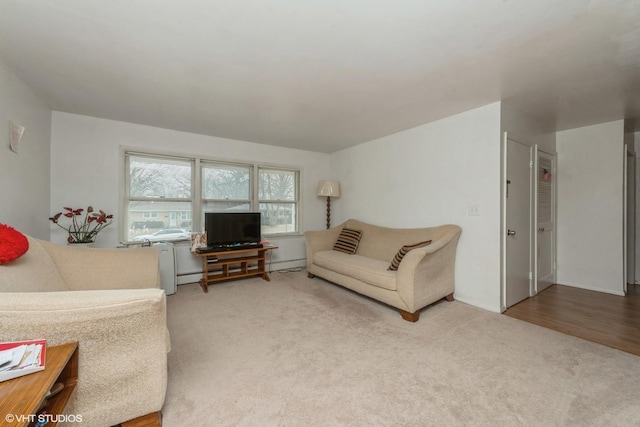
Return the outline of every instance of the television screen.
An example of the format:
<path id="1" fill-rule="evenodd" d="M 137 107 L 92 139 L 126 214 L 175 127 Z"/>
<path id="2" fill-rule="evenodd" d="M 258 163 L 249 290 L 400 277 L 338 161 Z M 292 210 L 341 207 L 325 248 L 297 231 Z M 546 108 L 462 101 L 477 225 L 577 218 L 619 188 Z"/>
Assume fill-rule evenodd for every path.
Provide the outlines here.
<path id="1" fill-rule="evenodd" d="M 233 213 L 223 212 L 209 212 L 205 214 L 205 230 L 207 234 L 207 245 L 211 246 L 242 243 L 257 243 L 261 241 L 261 215 L 257 212 L 237 212 Z"/>

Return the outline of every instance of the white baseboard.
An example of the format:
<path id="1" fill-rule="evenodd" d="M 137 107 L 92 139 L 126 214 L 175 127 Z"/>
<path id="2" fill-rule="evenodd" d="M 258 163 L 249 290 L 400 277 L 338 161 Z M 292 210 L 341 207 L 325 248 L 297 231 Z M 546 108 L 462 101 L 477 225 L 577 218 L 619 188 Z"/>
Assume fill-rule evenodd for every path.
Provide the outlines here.
<path id="1" fill-rule="evenodd" d="M 277 261 L 271 262 L 267 261 L 266 266 L 267 271 L 270 272 L 289 269 L 302 268 L 306 267 L 306 258 L 302 259 L 282 261 Z"/>
<path id="2" fill-rule="evenodd" d="M 189 274 L 179 275 L 177 278 L 177 284 L 180 285 L 195 283 L 199 282 L 199 281 L 202 277 L 202 273 L 195 273 L 193 274 Z"/>
<path id="3" fill-rule="evenodd" d="M 457 301 L 482 309 L 496 313 L 501 313 L 501 311 L 500 307 L 496 307 L 487 305 L 482 303 L 478 303 L 478 302 L 472 299 L 468 299 L 455 293 L 454 294 L 454 299 Z"/>
<path id="4" fill-rule="evenodd" d="M 587 290 L 594 291 L 611 294 L 619 296 L 625 296 L 625 295 L 624 291 L 617 291 L 609 289 L 603 288 L 592 287 L 581 285 L 567 283 L 563 283 L 559 282 L 556 284 L 560 285 L 583 289 Z"/>

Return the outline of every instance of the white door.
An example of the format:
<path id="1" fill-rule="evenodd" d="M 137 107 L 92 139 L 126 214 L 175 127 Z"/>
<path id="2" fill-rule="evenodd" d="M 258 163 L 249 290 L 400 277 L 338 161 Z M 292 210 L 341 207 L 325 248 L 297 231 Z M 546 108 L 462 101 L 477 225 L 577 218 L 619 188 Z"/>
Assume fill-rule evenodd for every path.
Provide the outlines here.
<path id="1" fill-rule="evenodd" d="M 506 183 L 505 187 L 506 207 L 506 263 L 505 300 L 507 308 L 529 297 L 531 293 L 530 287 L 531 283 L 531 197 L 531 147 L 507 138 L 506 151 Z"/>
<path id="2" fill-rule="evenodd" d="M 636 233 L 636 167 L 635 154 L 627 150 L 626 164 L 627 178 L 626 197 L 626 219 L 627 231 L 626 235 L 627 261 L 627 269 L 626 284 L 632 284 L 636 281 L 635 277 L 636 243 L 635 237 Z M 627 290 L 625 286 L 625 292 Z"/>
<path id="3" fill-rule="evenodd" d="M 539 151 L 537 152 L 536 177 L 536 207 L 535 214 L 536 220 L 535 235 L 536 239 L 534 265 L 537 265 L 536 284 L 536 292 L 540 292 L 555 282 L 555 225 L 554 221 L 555 215 L 555 159 L 552 155 Z"/>

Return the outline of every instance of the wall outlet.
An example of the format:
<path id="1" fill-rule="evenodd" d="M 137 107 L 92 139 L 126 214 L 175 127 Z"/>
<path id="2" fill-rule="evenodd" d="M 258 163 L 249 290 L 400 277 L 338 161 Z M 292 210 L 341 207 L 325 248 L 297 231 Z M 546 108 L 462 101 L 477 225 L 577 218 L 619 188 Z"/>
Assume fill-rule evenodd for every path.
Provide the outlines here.
<path id="1" fill-rule="evenodd" d="M 479 216 L 480 214 L 480 209 L 479 204 L 475 203 L 470 203 L 469 201 L 468 206 L 467 216 Z"/>

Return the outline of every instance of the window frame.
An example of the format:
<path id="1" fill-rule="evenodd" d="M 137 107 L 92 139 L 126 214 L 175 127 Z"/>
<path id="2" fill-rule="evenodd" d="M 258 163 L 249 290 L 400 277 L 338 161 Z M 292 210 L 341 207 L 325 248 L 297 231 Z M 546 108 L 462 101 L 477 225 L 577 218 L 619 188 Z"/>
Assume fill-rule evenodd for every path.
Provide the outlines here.
<path id="1" fill-rule="evenodd" d="M 208 202 L 217 203 L 215 202 L 228 203 L 246 203 L 250 206 L 247 212 L 255 211 L 254 208 L 253 198 L 255 181 L 255 165 L 251 164 L 246 164 L 235 162 L 227 162 L 216 160 L 204 159 L 200 159 L 199 173 L 200 175 L 200 186 L 199 184 L 200 195 L 199 199 L 201 204 L 198 214 L 203 229 L 204 225 L 204 207 Z M 246 169 L 248 171 L 249 179 L 248 199 L 214 198 L 204 198 L 204 191 L 203 187 L 205 184 L 203 175 L 203 171 L 208 165 L 218 165 L 224 168 L 224 166 Z"/>
<path id="2" fill-rule="evenodd" d="M 257 193 L 255 198 L 257 206 L 255 210 L 260 211 L 260 205 L 263 204 L 267 205 L 270 204 L 275 205 L 290 204 L 294 206 L 293 211 L 294 220 L 296 225 L 295 230 L 291 232 L 281 232 L 265 233 L 270 236 L 275 236 L 296 234 L 300 234 L 300 189 L 301 173 L 299 169 L 262 165 L 256 165 L 256 180 L 257 182 L 255 187 Z M 283 200 L 279 199 L 275 200 L 267 199 L 260 199 L 259 195 L 260 193 L 260 171 L 286 172 L 290 172 L 294 174 L 294 183 L 293 200 Z"/>
<path id="3" fill-rule="evenodd" d="M 194 166 L 197 160 L 192 156 L 182 156 L 159 153 L 147 152 L 134 149 L 122 149 L 122 162 L 123 168 L 121 176 L 124 181 L 123 185 L 121 189 L 123 195 L 119 209 L 120 216 L 123 220 L 119 222 L 118 233 L 122 242 L 135 242 L 135 240 L 129 238 L 129 229 L 131 222 L 130 217 L 131 213 L 130 206 L 131 202 L 166 203 L 187 203 L 191 205 L 191 211 L 196 203 L 194 187 L 195 180 L 194 171 Z M 188 164 L 190 169 L 190 194 L 186 197 L 144 196 L 137 195 L 132 197 L 131 192 L 131 157 L 148 159 L 153 162 L 174 161 Z M 186 239 L 170 239 L 173 241 L 188 240 Z M 169 226 L 167 229 L 176 227 Z"/>
<path id="4" fill-rule="evenodd" d="M 120 217 L 118 234 L 122 242 L 128 241 L 129 213 L 129 205 L 131 201 L 140 201 L 191 202 L 191 211 L 192 231 L 204 230 L 204 207 L 207 202 L 224 201 L 243 201 L 245 200 L 215 199 L 204 199 L 203 194 L 203 169 L 208 165 L 216 165 L 246 168 L 250 171 L 249 206 L 251 212 L 260 212 L 260 205 L 270 203 L 293 204 L 295 212 L 295 230 L 288 232 L 264 232 L 264 223 L 261 232 L 264 237 L 294 237 L 302 235 L 301 227 L 302 205 L 301 197 L 302 171 L 300 167 L 288 165 L 287 166 L 253 162 L 232 161 L 206 156 L 164 152 L 147 149 L 121 146 L 120 196 Z M 191 198 L 157 198 L 136 196 L 131 198 L 130 191 L 130 156 L 137 156 L 160 160 L 165 159 L 179 161 L 187 161 L 191 163 Z M 264 170 L 290 172 L 294 172 L 294 200 L 265 200 L 259 199 L 260 171 Z"/>

